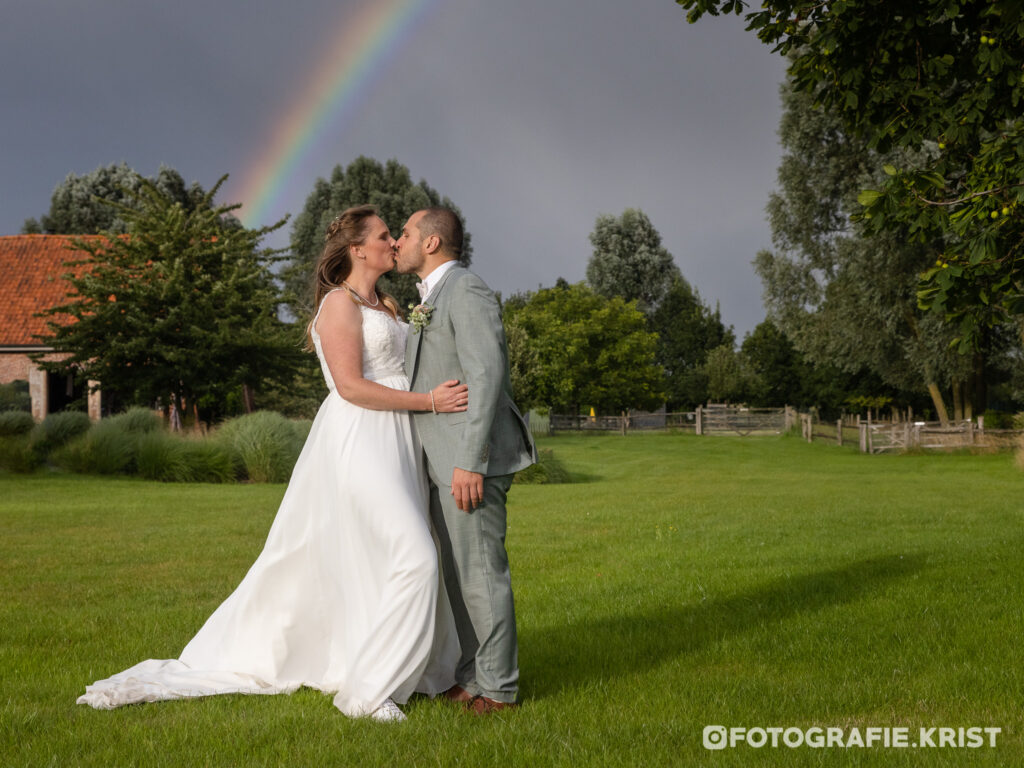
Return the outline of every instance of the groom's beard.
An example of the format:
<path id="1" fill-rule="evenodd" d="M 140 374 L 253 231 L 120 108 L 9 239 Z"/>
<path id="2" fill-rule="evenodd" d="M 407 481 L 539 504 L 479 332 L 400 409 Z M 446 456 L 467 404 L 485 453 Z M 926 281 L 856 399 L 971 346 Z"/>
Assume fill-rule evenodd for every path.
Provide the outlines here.
<path id="1" fill-rule="evenodd" d="M 421 245 L 417 250 L 414 256 L 411 260 L 402 257 L 396 253 L 396 270 L 401 274 L 416 274 L 425 262 L 425 256 Z"/>

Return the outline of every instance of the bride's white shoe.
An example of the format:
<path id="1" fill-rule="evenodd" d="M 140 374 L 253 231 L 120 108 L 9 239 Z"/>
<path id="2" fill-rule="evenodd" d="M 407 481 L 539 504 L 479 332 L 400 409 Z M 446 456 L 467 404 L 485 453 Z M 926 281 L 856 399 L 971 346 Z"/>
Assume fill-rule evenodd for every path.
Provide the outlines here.
<path id="1" fill-rule="evenodd" d="M 406 720 L 407 716 L 403 713 L 391 698 L 387 698 L 379 707 L 370 714 L 371 718 L 377 721 L 384 722 L 398 722 Z"/>

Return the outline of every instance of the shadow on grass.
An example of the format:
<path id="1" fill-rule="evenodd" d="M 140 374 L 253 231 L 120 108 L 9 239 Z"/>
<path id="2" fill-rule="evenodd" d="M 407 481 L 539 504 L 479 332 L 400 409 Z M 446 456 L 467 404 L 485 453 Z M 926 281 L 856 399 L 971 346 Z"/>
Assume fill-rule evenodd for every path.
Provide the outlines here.
<path id="1" fill-rule="evenodd" d="M 850 602 L 885 587 L 891 581 L 904 578 L 924 568 L 924 555 L 880 557 L 854 562 L 844 567 L 773 581 L 756 589 L 706 601 L 593 620 L 585 620 L 560 627 L 549 627 L 523 633 L 520 638 L 521 665 L 526 671 L 523 694 L 527 698 L 543 698 L 573 687 L 640 672 L 724 639 L 779 623 L 786 618 Z M 547 671 L 547 677 L 529 675 L 530 669 Z"/>

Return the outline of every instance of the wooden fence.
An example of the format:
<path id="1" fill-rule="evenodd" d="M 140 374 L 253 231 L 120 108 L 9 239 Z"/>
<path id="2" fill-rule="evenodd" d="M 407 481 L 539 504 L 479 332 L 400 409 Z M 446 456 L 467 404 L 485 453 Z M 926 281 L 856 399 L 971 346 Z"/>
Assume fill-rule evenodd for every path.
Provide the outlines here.
<path id="1" fill-rule="evenodd" d="M 1019 445 L 1024 432 L 1020 430 L 985 430 L 983 417 L 979 417 L 976 422 L 971 419 L 950 423 L 916 421 L 876 421 L 845 418 L 829 423 L 817 421 L 811 414 L 800 414 L 802 437 L 809 442 L 816 440 L 831 442 L 839 445 L 856 440 L 861 452 L 875 454 L 916 450 L 950 450 L 968 448 L 995 450 L 1011 449 Z"/>
<path id="2" fill-rule="evenodd" d="M 979 417 L 977 424 L 972 420 L 944 424 L 937 422 L 906 422 L 887 424 L 864 422 L 860 423 L 860 451 L 867 453 L 902 452 L 912 450 L 946 450 L 968 448 L 984 448 L 997 450 L 1016 446 L 1022 432 L 1015 430 L 985 430 L 983 419 Z"/>
<path id="3" fill-rule="evenodd" d="M 709 405 L 697 407 L 696 411 L 673 413 L 632 411 L 615 416 L 549 415 L 543 428 L 549 435 L 561 431 L 626 433 L 638 430 L 676 430 L 691 431 L 698 435 L 735 434 L 742 436 L 780 434 L 795 428 L 799 422 L 802 437 L 809 442 L 822 441 L 840 446 L 857 444 L 861 452 L 875 454 L 913 450 L 946 450 L 962 448 L 997 450 L 1015 448 L 1024 440 L 1024 430 L 985 430 L 983 417 L 944 425 L 938 422 L 906 421 L 873 421 L 847 416 L 832 422 L 822 422 L 812 413 L 798 413 L 794 408 L 746 408 L 734 406 Z M 540 425 L 531 421 L 531 426 L 538 434 Z"/>
<path id="4" fill-rule="evenodd" d="M 697 408 L 695 434 L 704 435 L 735 433 L 744 436 L 755 434 L 780 434 L 789 430 L 795 425 L 797 416 L 795 409 L 789 407 L 779 408 L 749 408 L 730 406 L 711 405 Z"/>
<path id="5" fill-rule="evenodd" d="M 630 411 L 617 416 L 549 415 L 548 432 L 571 431 L 617 432 L 623 434 L 637 430 L 675 430 L 692 431 L 698 435 L 729 434 L 749 435 L 754 434 L 778 434 L 787 431 L 795 425 L 798 413 L 792 408 L 750 408 L 712 405 L 698 407 L 696 411 L 671 413 Z"/>
<path id="6" fill-rule="evenodd" d="M 663 412 L 641 412 L 631 411 L 617 416 L 553 415 L 549 416 L 548 429 L 551 434 L 560 431 L 596 432 L 617 432 L 621 434 L 636 430 L 675 430 L 694 431 L 696 420 L 694 412 L 667 413 Z"/>

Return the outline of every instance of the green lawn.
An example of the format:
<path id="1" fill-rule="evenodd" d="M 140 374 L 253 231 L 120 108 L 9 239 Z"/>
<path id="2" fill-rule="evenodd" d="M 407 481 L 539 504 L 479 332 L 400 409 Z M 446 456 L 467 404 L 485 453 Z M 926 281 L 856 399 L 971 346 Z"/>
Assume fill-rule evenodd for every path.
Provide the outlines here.
<path id="1" fill-rule="evenodd" d="M 520 766 L 829 765 L 1024 765 L 1024 675 L 1020 651 L 1024 627 L 1024 477 L 1009 455 L 868 456 L 788 438 L 738 438 L 632 434 L 627 437 L 561 437 L 544 441 L 575 477 L 574 484 L 513 487 L 508 540 L 519 616 L 523 707 L 510 714 L 477 720 L 424 698 L 410 702 L 408 722 L 397 726 L 347 720 L 319 692 L 304 690 L 290 697 L 225 697 L 97 711 L 73 703 L 86 684 L 147 658 L 174 658 L 210 612 L 236 585 L 260 549 L 284 486 L 183 485 L 71 476 L 0 476 L 0 765 Z M 703 728 L 710 724 L 749 727 L 908 727 L 914 741 L 920 727 L 1001 727 L 996 748 L 870 749 L 748 747 L 707 752 L 702 745 Z"/>

